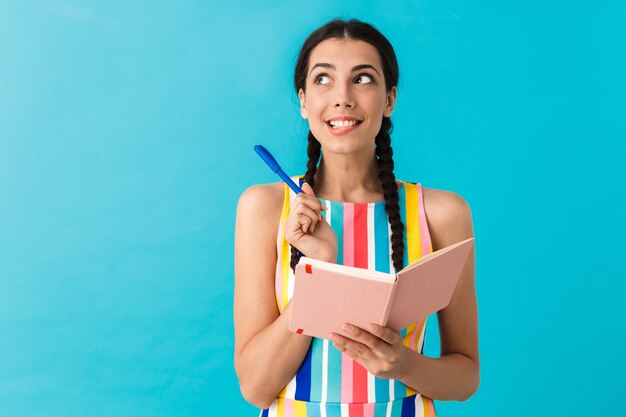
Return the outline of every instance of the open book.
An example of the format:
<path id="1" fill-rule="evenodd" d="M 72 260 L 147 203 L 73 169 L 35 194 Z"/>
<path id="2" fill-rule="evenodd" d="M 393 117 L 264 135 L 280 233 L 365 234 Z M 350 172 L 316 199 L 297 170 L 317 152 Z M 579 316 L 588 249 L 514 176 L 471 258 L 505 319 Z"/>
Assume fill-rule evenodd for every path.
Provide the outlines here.
<path id="1" fill-rule="evenodd" d="M 303 257 L 296 266 L 289 330 L 300 334 L 329 339 L 331 332 L 347 335 L 342 329 L 343 323 L 351 323 L 367 330 L 368 323 L 375 323 L 398 331 L 447 306 L 450 301 L 464 265 L 474 244 L 474 238 L 470 238 L 421 257 L 395 275 L 366 269 L 335 264 Z"/>

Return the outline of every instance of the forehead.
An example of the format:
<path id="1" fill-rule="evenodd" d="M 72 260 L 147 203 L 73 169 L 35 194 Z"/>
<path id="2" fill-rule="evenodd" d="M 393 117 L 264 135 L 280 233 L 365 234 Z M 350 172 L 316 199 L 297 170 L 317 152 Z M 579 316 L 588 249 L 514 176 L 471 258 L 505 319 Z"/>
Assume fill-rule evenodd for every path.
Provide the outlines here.
<path id="1" fill-rule="evenodd" d="M 372 45 L 364 41 L 349 39 L 327 39 L 318 44 L 312 51 L 309 58 L 309 72 L 311 67 L 317 63 L 327 63 L 335 65 L 338 71 L 343 67 L 351 67 L 355 65 L 366 64 L 370 64 L 381 71 L 381 61 L 377 49 Z"/>

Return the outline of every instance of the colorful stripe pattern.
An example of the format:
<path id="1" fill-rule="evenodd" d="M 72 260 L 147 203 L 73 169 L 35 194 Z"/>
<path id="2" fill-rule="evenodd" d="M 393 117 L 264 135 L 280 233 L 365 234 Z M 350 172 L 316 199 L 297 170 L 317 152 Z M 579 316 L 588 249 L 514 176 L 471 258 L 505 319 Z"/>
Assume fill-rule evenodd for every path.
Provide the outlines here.
<path id="1" fill-rule="evenodd" d="M 310 348 L 297 374 L 283 389 L 270 407 L 261 411 L 261 416 L 276 417 L 306 416 L 369 417 L 436 416 L 433 401 L 408 387 L 400 381 L 375 377 L 356 361 L 336 349 L 327 339 L 313 338 Z M 391 273 L 395 272 L 391 256 L 391 230 L 385 210 L 385 202 L 365 203 L 347 203 L 320 199 L 329 209 L 322 213 L 337 235 L 339 252 L 337 263 Z M 405 249 L 404 266 L 433 251 L 425 215 L 421 185 L 403 182 L 399 190 L 399 201 L 401 218 L 405 226 L 404 243 Z M 290 267 L 290 247 L 283 234 L 283 226 L 296 195 L 285 184 L 285 194 L 277 241 L 278 258 L 276 268 L 275 291 L 278 308 L 281 312 L 288 303 L 293 293 L 294 274 Z M 426 318 L 401 330 L 404 345 L 422 354 L 426 325 Z M 297 182 L 300 176 L 291 178 Z"/>

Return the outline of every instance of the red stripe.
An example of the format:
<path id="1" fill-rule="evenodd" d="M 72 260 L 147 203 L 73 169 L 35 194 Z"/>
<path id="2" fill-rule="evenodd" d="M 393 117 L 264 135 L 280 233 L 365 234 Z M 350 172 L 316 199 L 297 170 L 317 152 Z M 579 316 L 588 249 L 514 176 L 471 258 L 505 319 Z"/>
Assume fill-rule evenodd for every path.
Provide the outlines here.
<path id="1" fill-rule="evenodd" d="M 352 417 L 364 417 L 364 405 L 362 404 L 358 404 L 350 403 L 348 406 L 349 412 L 349 416 Z"/>
<path id="2" fill-rule="evenodd" d="M 355 361 L 354 360 L 353 369 L 353 401 L 357 403 L 367 403 L 368 401 L 367 372 L 367 370 L 362 365 Z"/>
<path id="3" fill-rule="evenodd" d="M 355 204 L 354 217 L 354 267 L 368 268 L 368 241 L 367 218 L 368 204 Z M 354 362 L 353 373 L 353 402 L 358 403 L 368 403 L 367 370 L 357 362 Z M 364 416 L 362 407 L 355 410 L 356 416 Z M 353 415 L 351 410 L 350 416 Z"/>
<path id="4" fill-rule="evenodd" d="M 367 268 L 368 266 L 368 240 L 367 217 L 368 204 L 359 204 L 355 204 L 354 217 L 354 267 Z"/>

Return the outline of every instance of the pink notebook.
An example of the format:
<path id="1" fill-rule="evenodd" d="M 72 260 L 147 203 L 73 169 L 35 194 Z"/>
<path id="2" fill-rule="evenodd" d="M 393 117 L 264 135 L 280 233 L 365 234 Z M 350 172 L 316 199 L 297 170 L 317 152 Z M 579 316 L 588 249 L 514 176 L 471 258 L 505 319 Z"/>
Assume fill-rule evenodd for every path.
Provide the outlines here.
<path id="1" fill-rule="evenodd" d="M 328 339 L 331 332 L 347 335 L 341 328 L 344 322 L 351 323 L 366 329 L 369 323 L 375 323 L 398 331 L 447 306 L 450 301 L 462 270 L 474 243 L 474 238 L 469 238 L 420 258 L 395 275 L 359 268 L 335 264 L 303 257 L 296 266 L 289 330 L 297 333 Z"/>

